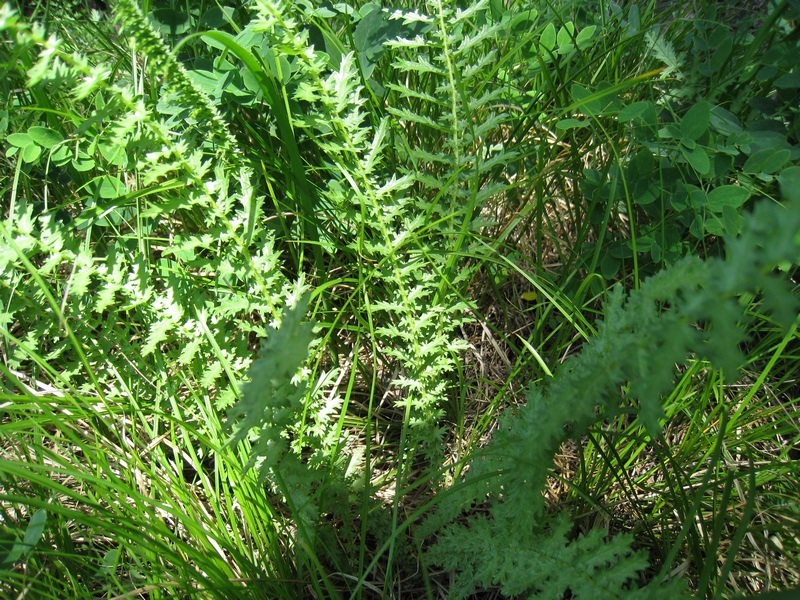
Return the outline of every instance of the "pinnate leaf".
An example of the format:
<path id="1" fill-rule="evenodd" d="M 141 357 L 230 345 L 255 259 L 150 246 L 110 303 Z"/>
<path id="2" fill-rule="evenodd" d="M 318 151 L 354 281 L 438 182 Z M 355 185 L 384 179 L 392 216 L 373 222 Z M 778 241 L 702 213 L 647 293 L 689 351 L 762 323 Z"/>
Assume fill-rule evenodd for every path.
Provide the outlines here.
<path id="1" fill-rule="evenodd" d="M 288 447 L 284 435 L 288 427 L 293 424 L 302 407 L 301 399 L 304 387 L 293 379 L 307 358 L 309 346 L 313 339 L 313 326 L 302 321 L 309 300 L 306 296 L 294 306 L 285 310 L 280 327 L 269 329 L 267 338 L 262 347 L 259 358 L 254 361 L 248 373 L 250 381 L 243 386 L 241 400 L 231 408 L 228 414 L 228 427 L 233 429 L 231 443 L 236 443 L 244 439 L 256 428 L 258 440 L 252 449 L 248 467 L 253 466 L 258 459 L 263 459 L 261 477 L 266 478 L 268 468 L 278 463 Z"/>

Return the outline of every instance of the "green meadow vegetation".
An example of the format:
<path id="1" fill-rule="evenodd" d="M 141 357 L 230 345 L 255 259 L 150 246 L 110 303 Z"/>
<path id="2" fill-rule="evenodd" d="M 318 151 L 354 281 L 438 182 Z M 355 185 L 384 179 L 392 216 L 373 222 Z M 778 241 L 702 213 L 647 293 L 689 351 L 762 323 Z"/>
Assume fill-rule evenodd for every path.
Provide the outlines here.
<path id="1" fill-rule="evenodd" d="M 800 577 L 800 1 L 515 0 L 178 0 L 40 1 L 5 3 L 0 15 L 0 597 L 21 599 L 574 598 L 794 598 Z"/>

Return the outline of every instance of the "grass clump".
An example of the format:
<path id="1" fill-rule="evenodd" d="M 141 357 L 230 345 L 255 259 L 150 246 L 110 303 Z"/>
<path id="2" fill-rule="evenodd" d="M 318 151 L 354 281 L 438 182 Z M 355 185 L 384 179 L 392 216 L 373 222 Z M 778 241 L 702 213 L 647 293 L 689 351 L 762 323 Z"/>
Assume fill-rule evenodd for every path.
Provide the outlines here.
<path id="1" fill-rule="evenodd" d="M 417 597 L 490 595 L 560 597 L 725 597 L 790 588 L 798 573 L 796 446 L 800 438 L 796 386 L 800 179 L 796 105 L 797 7 L 783 0 L 733 24 L 711 4 L 558 1 L 531 8 L 496 1 L 334 5 L 258 0 L 218 4 L 117 1 L 109 12 L 51 4 L 1 9 L 3 174 L 0 445 L 0 564 L 3 594 L 39 597 Z"/>

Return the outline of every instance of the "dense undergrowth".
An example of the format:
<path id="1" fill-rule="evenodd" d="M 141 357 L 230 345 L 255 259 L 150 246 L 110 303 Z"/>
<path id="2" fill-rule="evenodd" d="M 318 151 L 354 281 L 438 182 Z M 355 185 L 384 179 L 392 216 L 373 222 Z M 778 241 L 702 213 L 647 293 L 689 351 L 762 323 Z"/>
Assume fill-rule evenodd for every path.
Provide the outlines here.
<path id="1" fill-rule="evenodd" d="M 747 11 L 739 3 L 439 1 L 351 4 L 255 0 L 223 3 L 118 0 L 112 3 L 26 2 L 0 10 L 0 128 L 3 134 L 0 314 L 0 596 L 39 598 L 423 598 L 427 597 L 722 598 L 793 589 L 800 573 L 798 262 L 800 255 L 799 3 L 785 0 Z"/>

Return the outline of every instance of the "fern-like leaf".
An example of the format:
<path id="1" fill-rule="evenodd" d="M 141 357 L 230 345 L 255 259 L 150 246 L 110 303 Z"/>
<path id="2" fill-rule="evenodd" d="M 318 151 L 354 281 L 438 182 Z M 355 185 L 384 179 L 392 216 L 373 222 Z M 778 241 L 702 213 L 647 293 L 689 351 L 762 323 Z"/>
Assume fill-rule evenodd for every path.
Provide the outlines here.
<path id="1" fill-rule="evenodd" d="M 779 264 L 800 262 L 800 197 L 784 206 L 761 203 L 749 219 L 740 238 L 728 241 L 727 260 L 687 258 L 650 279 L 626 299 L 618 286 L 607 300 L 596 338 L 588 341 L 579 355 L 565 363 L 547 389 L 531 388 L 527 405 L 514 414 L 505 415 L 491 443 L 473 460 L 464 483 L 457 485 L 456 492 L 427 523 L 426 532 L 431 533 L 463 510 L 489 498 L 491 518 L 472 516 L 465 525 L 447 525 L 430 553 L 435 561 L 459 571 L 457 587 L 463 596 L 475 587 L 499 584 L 510 593 L 544 592 L 553 598 L 569 588 L 576 597 L 657 597 L 669 593 L 656 582 L 637 592 L 629 586 L 635 571 L 644 567 L 638 555 L 629 553 L 629 540 L 623 538 L 604 543 L 594 534 L 563 545 L 563 520 L 547 521 L 542 493 L 556 452 L 566 439 L 583 435 L 592 424 L 630 398 L 638 402 L 640 418 L 653 436 L 658 434 L 663 413 L 660 398 L 671 384 L 675 364 L 686 360 L 691 353 L 708 358 L 733 380 L 742 360 L 738 345 L 742 338 L 745 319 L 738 295 L 761 291 L 766 306 L 787 326 L 796 318 L 799 302 L 786 283 L 771 272 Z M 582 550 L 596 554 L 604 568 L 582 568 L 588 580 L 560 578 L 552 569 L 568 572 L 572 564 L 581 564 Z M 539 571 L 544 547 L 549 567 Z M 629 398 L 621 398 L 619 390 L 629 383 Z"/>
<path id="2" fill-rule="evenodd" d="M 302 410 L 305 386 L 296 380 L 300 368 L 308 358 L 308 350 L 313 338 L 313 325 L 301 322 L 307 307 L 307 297 L 285 311 L 279 328 L 270 328 L 259 357 L 254 361 L 249 370 L 249 382 L 244 385 L 242 399 L 228 412 L 229 426 L 233 428 L 232 443 L 238 443 L 253 434 L 255 439 L 247 469 L 257 464 L 262 481 L 268 477 L 272 468 L 280 462 L 288 450 L 288 440 L 285 434 L 297 421 L 297 416 Z"/>

